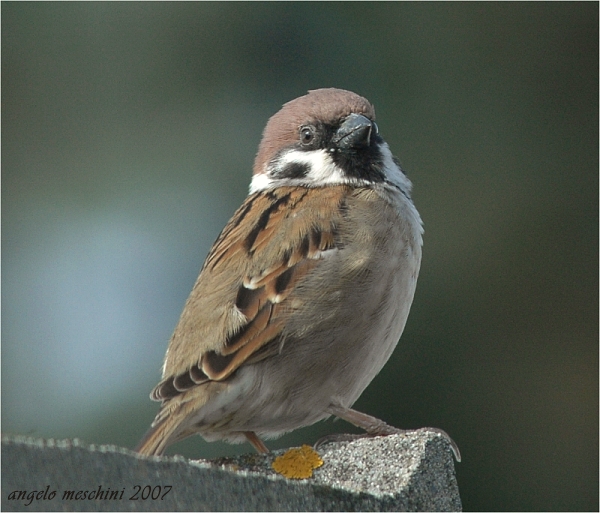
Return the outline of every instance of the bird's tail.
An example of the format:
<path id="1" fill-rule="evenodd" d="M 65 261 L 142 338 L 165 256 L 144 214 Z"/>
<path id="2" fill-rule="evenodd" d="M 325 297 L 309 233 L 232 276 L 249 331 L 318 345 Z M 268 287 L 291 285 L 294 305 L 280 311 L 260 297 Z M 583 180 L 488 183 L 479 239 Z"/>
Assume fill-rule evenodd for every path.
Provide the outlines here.
<path id="1" fill-rule="evenodd" d="M 144 456 L 158 456 L 162 454 L 168 445 L 167 420 L 166 418 L 161 421 L 153 425 L 144 435 L 142 439 L 134 450 Z"/>
<path id="2" fill-rule="evenodd" d="M 182 425 L 182 421 L 185 421 L 185 415 L 181 416 L 182 408 L 178 408 L 173 411 L 165 405 L 160 411 L 149 430 L 145 434 L 135 449 L 135 451 L 144 456 L 160 456 L 168 446 L 193 434 L 193 432 L 186 432 Z"/>

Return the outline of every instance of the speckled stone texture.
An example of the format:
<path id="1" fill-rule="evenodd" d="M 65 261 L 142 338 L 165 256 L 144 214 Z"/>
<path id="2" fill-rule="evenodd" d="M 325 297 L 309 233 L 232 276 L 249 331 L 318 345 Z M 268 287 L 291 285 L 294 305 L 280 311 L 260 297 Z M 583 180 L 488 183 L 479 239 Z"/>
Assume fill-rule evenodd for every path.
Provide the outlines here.
<path id="1" fill-rule="evenodd" d="M 2 495 L 1 506 L 3 511 L 335 511 L 461 511 L 461 504 L 455 474 L 453 457 L 447 442 L 436 433 L 420 431 L 406 435 L 398 435 L 327 444 L 317 450 L 325 462 L 309 480 L 289 480 L 275 473 L 270 464 L 281 451 L 265 455 L 251 454 L 228 459 L 189 461 L 181 457 L 142 458 L 128 450 L 112 446 L 87 446 L 77 441 L 38 440 L 24 437 L 2 436 Z"/>

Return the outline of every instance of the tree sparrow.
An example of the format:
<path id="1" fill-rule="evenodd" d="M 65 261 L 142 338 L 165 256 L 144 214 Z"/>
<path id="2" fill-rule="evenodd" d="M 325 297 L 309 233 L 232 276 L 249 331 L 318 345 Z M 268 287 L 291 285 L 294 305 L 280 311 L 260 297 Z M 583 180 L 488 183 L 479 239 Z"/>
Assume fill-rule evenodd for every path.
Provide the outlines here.
<path id="1" fill-rule="evenodd" d="M 255 161 L 249 195 L 215 241 L 188 299 L 167 349 L 161 380 L 150 396 L 163 405 L 136 451 L 145 455 L 161 455 L 167 446 L 198 432 L 208 441 L 222 440 L 237 443 L 247 440 L 260 452 L 269 452 L 260 438 L 272 438 L 334 415 L 366 430 L 369 436 L 405 432 L 350 408 L 388 360 L 402 333 L 412 303 L 421 261 L 422 221 L 411 199 L 411 184 L 377 130 L 374 108 L 365 98 L 348 91 L 333 88 L 315 90 L 286 104 L 267 123 Z"/>

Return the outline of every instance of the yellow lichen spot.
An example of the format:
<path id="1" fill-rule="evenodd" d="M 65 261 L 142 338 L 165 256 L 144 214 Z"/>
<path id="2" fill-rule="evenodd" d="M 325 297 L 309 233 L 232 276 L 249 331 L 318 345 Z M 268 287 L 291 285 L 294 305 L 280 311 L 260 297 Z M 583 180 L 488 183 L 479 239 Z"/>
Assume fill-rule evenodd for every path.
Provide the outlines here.
<path id="1" fill-rule="evenodd" d="M 292 448 L 282 455 L 277 457 L 272 464 L 272 467 L 275 471 L 289 479 L 304 479 L 312 477 L 313 470 L 323 465 L 323 461 L 317 452 L 308 445 L 304 445 L 300 448 Z"/>

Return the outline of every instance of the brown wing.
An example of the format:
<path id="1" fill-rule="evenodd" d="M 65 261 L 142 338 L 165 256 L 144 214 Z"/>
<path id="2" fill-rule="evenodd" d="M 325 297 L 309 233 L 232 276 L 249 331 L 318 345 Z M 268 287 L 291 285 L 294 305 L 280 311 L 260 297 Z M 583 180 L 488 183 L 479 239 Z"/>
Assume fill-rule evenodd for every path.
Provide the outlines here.
<path id="1" fill-rule="evenodd" d="M 185 307 L 169 346 L 165 360 L 163 379 L 154 390 L 151 396 L 154 400 L 168 400 L 205 382 L 225 380 L 245 362 L 254 362 L 279 351 L 279 338 L 285 325 L 286 316 L 297 306 L 290 297 L 299 281 L 318 264 L 324 251 L 336 248 L 336 224 L 344 214 L 345 198 L 350 191 L 345 185 L 311 189 L 296 187 L 286 187 L 250 195 L 223 230 L 210 252 Z"/>

